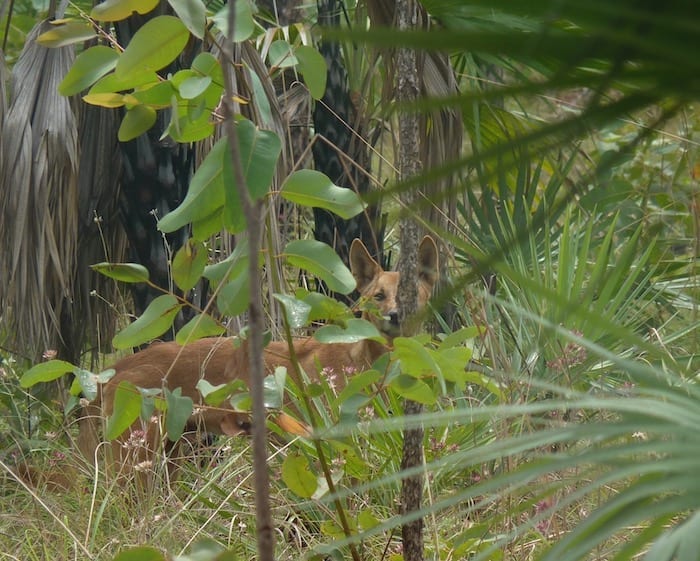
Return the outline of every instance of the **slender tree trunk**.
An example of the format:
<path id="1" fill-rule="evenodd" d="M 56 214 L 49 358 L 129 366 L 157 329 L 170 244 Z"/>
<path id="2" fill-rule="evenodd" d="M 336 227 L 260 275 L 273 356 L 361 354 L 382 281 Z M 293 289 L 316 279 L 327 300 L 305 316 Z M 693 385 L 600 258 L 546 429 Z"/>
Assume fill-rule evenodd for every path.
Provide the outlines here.
<path id="1" fill-rule="evenodd" d="M 400 222 L 401 254 L 399 263 L 400 281 L 398 294 L 399 318 L 405 334 L 410 335 L 416 331 L 415 318 L 417 307 L 417 250 L 419 233 L 418 225 L 406 212 Z M 399 115 L 399 171 L 401 181 L 421 173 L 419 122 L 418 115 L 404 113 Z M 397 98 L 399 102 L 409 102 L 416 99 L 421 94 L 417 68 L 416 51 L 400 48 L 396 54 Z M 404 523 L 402 527 L 403 553 L 405 561 L 423 561 L 423 518 Z M 401 468 L 405 470 L 421 465 L 423 460 L 423 427 L 405 429 Z M 421 473 L 405 477 L 402 481 L 400 514 L 404 515 L 421 509 L 423 478 Z M 397 0 L 396 11 L 399 30 L 407 30 L 416 27 L 418 14 L 415 0 Z M 403 209 L 413 208 L 417 199 L 415 192 L 406 190 L 400 195 Z M 410 416 L 422 413 L 422 405 L 407 399 L 404 405 L 404 415 Z"/>
<path id="2" fill-rule="evenodd" d="M 250 387 L 252 406 L 252 418 L 253 458 L 258 554 L 258 561 L 274 561 L 274 531 L 270 507 L 270 488 L 267 461 L 267 441 L 265 411 L 263 395 L 263 382 L 264 374 L 263 351 L 264 315 L 262 301 L 262 290 L 257 256 L 261 249 L 263 228 L 262 213 L 262 200 L 251 200 L 243 173 L 237 135 L 234 120 L 234 98 L 233 45 L 232 41 L 225 41 L 223 66 L 225 83 L 226 130 L 238 193 L 247 219 L 247 230 L 249 250 L 249 266 L 248 273 L 250 281 L 249 326 Z M 235 30 L 235 0 L 229 2 L 228 30 Z"/>

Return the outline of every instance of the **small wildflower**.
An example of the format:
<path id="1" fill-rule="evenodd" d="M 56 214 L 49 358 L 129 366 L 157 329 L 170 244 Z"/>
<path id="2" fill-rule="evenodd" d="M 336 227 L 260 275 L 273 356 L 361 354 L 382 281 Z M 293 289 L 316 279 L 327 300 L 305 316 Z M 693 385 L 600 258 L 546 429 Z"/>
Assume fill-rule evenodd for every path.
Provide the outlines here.
<path id="1" fill-rule="evenodd" d="M 149 460 L 148 460 L 141 462 L 137 463 L 134 467 L 135 472 L 144 472 L 151 469 L 153 464 L 153 462 Z"/>
<path id="2" fill-rule="evenodd" d="M 43 352 L 42 357 L 42 358 L 46 360 L 50 360 L 55 359 L 58 353 L 57 350 L 53 349 L 48 349 Z"/>
<path id="3" fill-rule="evenodd" d="M 547 366 L 551 369 L 560 373 L 564 372 L 570 368 L 580 364 L 584 362 L 587 356 L 587 350 L 579 344 L 574 342 L 568 342 L 562 350 L 561 356 L 547 362 Z M 580 337 L 584 334 L 580 332 L 574 331 L 573 333 Z"/>
<path id="4" fill-rule="evenodd" d="M 549 519 L 544 519 L 539 521 L 536 525 L 537 530 L 546 538 L 550 531 L 551 522 L 551 518 Z M 550 509 L 554 504 L 551 499 L 546 499 L 539 502 L 535 505 L 535 514 L 538 515 Z"/>
<path id="5" fill-rule="evenodd" d="M 131 432 L 129 437 L 126 441 L 121 444 L 124 449 L 135 449 L 144 447 L 146 443 L 146 435 L 145 431 L 137 429 Z"/>

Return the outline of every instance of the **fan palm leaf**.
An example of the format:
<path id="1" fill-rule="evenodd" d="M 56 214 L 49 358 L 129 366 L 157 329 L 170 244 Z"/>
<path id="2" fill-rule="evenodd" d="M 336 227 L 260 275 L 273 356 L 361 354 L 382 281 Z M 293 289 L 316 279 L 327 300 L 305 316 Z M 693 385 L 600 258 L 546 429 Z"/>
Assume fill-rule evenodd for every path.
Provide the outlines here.
<path id="1" fill-rule="evenodd" d="M 2 224 L 0 228 L 0 239 L 6 252 L 0 282 L 3 286 L 2 307 L 6 310 L 9 330 L 15 339 L 15 345 L 26 356 L 36 359 L 43 350 L 61 345 L 61 319 L 73 298 L 73 275 L 77 245 L 77 200 L 78 148 L 77 123 L 69 100 L 56 94 L 56 88 L 72 64 L 73 54 L 70 48 L 48 50 L 36 44 L 35 39 L 49 24 L 43 21 L 33 29 L 13 71 L 14 82 L 8 110 L 3 123 L 0 186 L 2 194 Z"/>

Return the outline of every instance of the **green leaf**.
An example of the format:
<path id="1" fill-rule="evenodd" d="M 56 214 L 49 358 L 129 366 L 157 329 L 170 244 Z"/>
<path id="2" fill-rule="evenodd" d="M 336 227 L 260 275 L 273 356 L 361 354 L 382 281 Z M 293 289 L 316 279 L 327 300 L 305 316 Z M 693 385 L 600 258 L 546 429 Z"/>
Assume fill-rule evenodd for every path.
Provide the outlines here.
<path id="1" fill-rule="evenodd" d="M 219 406 L 228 398 L 233 395 L 248 391 L 248 388 L 243 380 L 234 380 L 226 384 L 213 385 L 204 379 L 200 379 L 197 384 L 196 387 L 203 397 L 206 404 L 214 406 Z"/>
<path id="2" fill-rule="evenodd" d="M 176 92 L 172 85 L 168 80 L 151 84 L 148 84 L 140 89 L 136 90 L 130 95 L 142 104 L 150 106 L 155 109 L 160 109 L 169 107 Z"/>
<path id="3" fill-rule="evenodd" d="M 124 380 L 118 384 L 114 395 L 113 410 L 113 414 L 107 418 L 105 432 L 105 439 L 112 440 L 118 437 L 134 423 L 139 417 L 143 397 L 136 386 L 131 382 Z"/>
<path id="4" fill-rule="evenodd" d="M 272 131 L 260 130 L 250 121 L 246 119 L 241 119 L 236 122 L 241 161 L 248 191 L 253 200 L 261 199 L 267 194 L 277 168 L 277 164 L 281 151 L 281 142 L 278 136 Z M 227 184 L 224 218 L 227 229 L 232 233 L 236 233 L 245 229 L 246 222 L 243 214 L 230 158 L 226 158 L 224 164 L 230 167 L 231 182 Z"/>
<path id="5" fill-rule="evenodd" d="M 203 94 L 212 82 L 212 78 L 208 76 L 201 77 L 199 76 L 192 76 L 182 82 L 179 86 L 179 90 L 180 96 L 184 99 L 193 99 L 202 94 Z"/>
<path id="6" fill-rule="evenodd" d="M 393 379 L 389 385 L 399 396 L 426 405 L 432 405 L 438 400 L 432 389 L 424 381 L 402 374 Z"/>
<path id="7" fill-rule="evenodd" d="M 310 46 L 302 45 L 295 50 L 295 54 L 298 61 L 298 70 L 303 75 L 305 83 L 314 99 L 320 100 L 325 92 L 327 75 L 327 68 L 325 60 L 318 50 Z"/>
<path id="8" fill-rule="evenodd" d="M 110 93 L 115 95 L 119 92 L 136 88 L 142 88 L 146 86 L 153 86 L 162 83 L 155 72 L 149 71 L 143 71 L 143 72 L 131 74 L 124 77 L 118 76 L 114 73 L 108 74 L 97 81 L 90 89 L 86 97 L 92 97 L 98 94 L 105 94 Z"/>
<path id="9" fill-rule="evenodd" d="M 248 274 L 241 274 L 224 285 L 219 292 L 217 299 L 217 306 L 221 313 L 228 316 L 234 317 L 244 312 L 248 309 L 250 301 L 250 286 Z"/>
<path id="10" fill-rule="evenodd" d="M 206 8 L 204 4 L 201 0 L 168 0 L 168 2 L 178 16 L 183 22 L 192 35 L 201 40 L 204 36 L 206 25 Z"/>
<path id="11" fill-rule="evenodd" d="M 358 524 L 359 528 L 363 531 L 371 530 L 373 528 L 377 526 L 381 523 L 379 519 L 372 513 L 372 511 L 366 508 L 360 511 L 357 517 Z"/>
<path id="12" fill-rule="evenodd" d="M 282 294 L 274 294 L 274 298 L 281 303 L 289 326 L 290 328 L 294 329 L 306 326 L 308 322 L 309 313 L 311 309 L 310 305 L 303 301 L 288 295 Z"/>
<path id="13" fill-rule="evenodd" d="M 179 288 L 186 292 L 192 289 L 201 278 L 208 260 L 208 253 L 206 248 L 203 243 L 188 240 L 177 252 L 173 260 L 172 267 L 172 271 L 173 279 Z"/>
<path id="14" fill-rule="evenodd" d="M 190 342 L 206 337 L 216 336 L 225 333 L 226 329 L 218 322 L 208 314 L 197 314 L 180 329 L 177 333 L 175 339 L 177 343 L 183 345 Z"/>
<path id="15" fill-rule="evenodd" d="M 298 453 L 288 454 L 282 465 L 282 479 L 289 489 L 302 498 L 310 498 L 316 490 L 317 486 L 317 480 L 310 468 L 309 463 L 306 457 Z"/>
<path id="16" fill-rule="evenodd" d="M 75 379 L 83 396 L 92 402 L 97 397 L 98 389 L 98 379 L 101 381 L 103 377 L 99 377 L 88 370 L 82 369 L 78 369 L 74 372 L 75 376 Z M 116 372 L 111 369 L 112 374 Z"/>
<path id="17" fill-rule="evenodd" d="M 345 343 L 354 343 L 368 339 L 383 342 L 384 338 L 372 323 L 360 318 L 353 318 L 348 320 L 345 327 L 333 324 L 324 326 L 320 328 L 314 333 L 313 337 L 320 342 L 328 344 Z"/>
<path id="18" fill-rule="evenodd" d="M 193 400 L 187 396 L 182 396 L 182 389 L 179 387 L 172 391 L 165 387 L 165 399 L 167 404 L 166 427 L 167 436 L 170 440 L 175 441 L 179 439 L 182 435 L 185 427 L 193 411 Z"/>
<path id="19" fill-rule="evenodd" d="M 92 85 L 106 74 L 115 68 L 120 55 L 113 49 L 109 47 L 101 45 L 97 45 L 88 49 L 77 56 L 70 69 L 58 87 L 59 93 L 65 96 L 75 95 Z"/>
<path id="20" fill-rule="evenodd" d="M 47 382 L 55 380 L 67 373 L 73 372 L 79 368 L 65 361 L 59 360 L 50 360 L 50 361 L 38 364 L 34 366 L 25 372 L 20 379 L 20 386 L 23 388 L 28 388 L 40 382 Z"/>
<path id="21" fill-rule="evenodd" d="M 212 148 L 191 179 L 186 197 L 179 206 L 159 220 L 158 227 L 162 232 L 170 233 L 188 224 L 208 217 L 222 207 L 225 199 L 224 190 L 224 177 L 223 173 L 224 159 L 229 159 L 227 138 L 221 138 Z"/>
<path id="22" fill-rule="evenodd" d="M 264 405 L 266 409 L 279 409 L 283 406 L 284 395 L 287 373 L 287 369 L 284 367 L 276 367 L 274 373 L 265 377 L 263 381 L 263 395 Z"/>
<path id="23" fill-rule="evenodd" d="M 354 318 L 354 314 L 346 305 L 331 297 L 317 292 L 304 292 L 303 296 L 299 290 L 296 297 L 301 299 L 311 307 L 308 316 L 308 321 L 312 321 L 325 320 L 326 323 L 333 321 L 338 323 L 342 323 Z"/>
<path id="24" fill-rule="evenodd" d="M 45 47 L 56 48 L 87 41 L 96 37 L 96 33 L 92 25 L 81 20 L 64 19 L 51 22 L 53 26 L 50 30 L 43 33 L 37 37 L 37 43 Z"/>
<path id="25" fill-rule="evenodd" d="M 356 282 L 351 273 L 331 247 L 324 243 L 316 240 L 296 240 L 289 243 L 284 250 L 284 254 L 287 260 L 291 265 L 302 268 L 323 281 L 331 291 L 343 294 L 348 294 L 356 288 Z"/>
<path id="26" fill-rule="evenodd" d="M 91 19 L 99 21 L 109 21 L 114 22 L 123 20 L 129 17 L 135 12 L 141 14 L 145 14 L 153 10 L 158 4 L 160 0 L 106 0 L 98 4 L 93 8 L 90 14 Z"/>
<path id="27" fill-rule="evenodd" d="M 90 266 L 93 270 L 103 275 L 116 280 L 129 283 L 145 282 L 149 280 L 149 273 L 146 267 L 139 264 L 127 263 L 111 264 L 113 263 L 104 262 Z"/>
<path id="28" fill-rule="evenodd" d="M 429 376 L 440 375 L 441 371 L 440 367 L 433 353 L 418 341 L 412 338 L 398 337 L 394 339 L 394 347 L 393 356 L 401 361 L 401 371 L 405 374 L 418 378 L 425 376 Z M 466 365 L 466 361 L 462 366 L 463 369 Z"/>
<path id="29" fill-rule="evenodd" d="M 111 342 L 116 349 L 123 349 L 137 346 L 160 336 L 171 327 L 177 314 L 182 307 L 175 296 L 169 294 L 165 294 L 154 299 L 139 318 L 117 334 Z"/>
<path id="30" fill-rule="evenodd" d="M 113 558 L 113 561 L 165 561 L 166 559 L 165 555 L 155 548 L 148 546 L 140 546 L 134 547 L 122 551 Z"/>
<path id="31" fill-rule="evenodd" d="M 270 44 L 268 52 L 268 63 L 273 69 L 278 68 L 286 68 L 296 66 L 298 62 L 295 56 L 291 46 L 286 40 L 276 40 Z"/>
<path id="32" fill-rule="evenodd" d="M 114 108 L 123 107 L 126 103 L 123 95 L 118 93 L 89 93 L 82 98 L 86 103 L 107 108 Z"/>
<path id="33" fill-rule="evenodd" d="M 235 15 L 235 29 L 233 35 L 233 41 L 237 43 L 244 41 L 251 37 L 255 30 L 255 22 L 253 18 L 253 11 L 252 6 L 249 0 L 237 0 L 235 3 L 236 14 Z M 228 27 L 228 13 L 229 3 L 214 15 L 212 19 L 216 25 L 227 38 L 231 39 Z"/>
<path id="34" fill-rule="evenodd" d="M 175 60 L 180 54 L 189 40 L 190 33 L 178 17 L 163 15 L 154 18 L 146 22 L 134 35 L 119 59 L 114 73 L 122 79 L 148 72 L 157 72 Z"/>
<path id="35" fill-rule="evenodd" d="M 323 173 L 313 170 L 304 169 L 295 172 L 287 178 L 282 188 L 281 195 L 286 199 L 296 204 L 310 207 L 323 208 L 332 212 L 344 219 L 348 219 L 362 212 L 366 206 L 355 192 L 349 189 L 337 186 Z"/>
<path id="36" fill-rule="evenodd" d="M 135 138 L 148 131 L 156 121 L 157 115 L 155 109 L 146 105 L 137 105 L 128 109 L 122 121 L 118 131 L 118 139 L 122 142 L 126 142 Z"/>

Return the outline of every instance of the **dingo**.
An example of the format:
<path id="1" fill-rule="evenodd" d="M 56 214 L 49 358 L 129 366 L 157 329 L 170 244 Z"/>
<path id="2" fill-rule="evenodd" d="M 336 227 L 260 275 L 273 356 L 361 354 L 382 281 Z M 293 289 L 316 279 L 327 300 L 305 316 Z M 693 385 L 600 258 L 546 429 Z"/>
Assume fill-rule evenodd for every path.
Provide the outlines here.
<path id="1" fill-rule="evenodd" d="M 155 343 L 146 349 L 124 358 L 113 365 L 116 373 L 102 389 L 102 395 L 84 409 L 84 415 L 80 422 L 79 447 L 88 460 L 92 461 L 99 442 L 98 431 L 101 419 L 112 414 L 116 388 L 122 381 L 128 381 L 141 388 L 181 388 L 182 395 L 190 397 L 196 405 L 203 402 L 196 386 L 201 378 L 213 385 L 225 384 L 237 379 L 248 382 L 248 356 L 246 343 L 236 348 L 231 338 L 204 338 L 182 347 L 173 342 Z M 379 311 L 379 315 L 365 313 L 364 317 L 373 322 L 387 340 L 387 346 L 371 339 L 349 344 L 323 344 L 310 337 L 301 337 L 294 340 L 294 351 L 301 367 L 312 380 L 320 377 L 319 368 L 339 373 L 351 368 L 359 372 L 369 368 L 377 358 L 387 351 L 395 337 L 400 334 L 396 299 L 399 276 L 398 272 L 387 272 L 372 258 L 360 240 L 353 240 L 349 256 L 351 270 L 362 298 L 370 300 Z M 150 459 L 160 442 L 157 423 L 139 421 L 113 443 L 113 460 L 134 465 Z M 213 433 L 230 435 L 248 431 L 248 415 L 223 408 L 202 407 L 190 420 L 191 428 Z M 419 308 L 425 307 L 438 276 L 438 257 L 435 242 L 427 235 L 420 244 L 418 251 L 418 288 Z M 287 342 L 272 342 L 263 350 L 267 374 L 280 366 L 292 368 Z M 176 444 L 168 443 L 171 448 Z"/>

